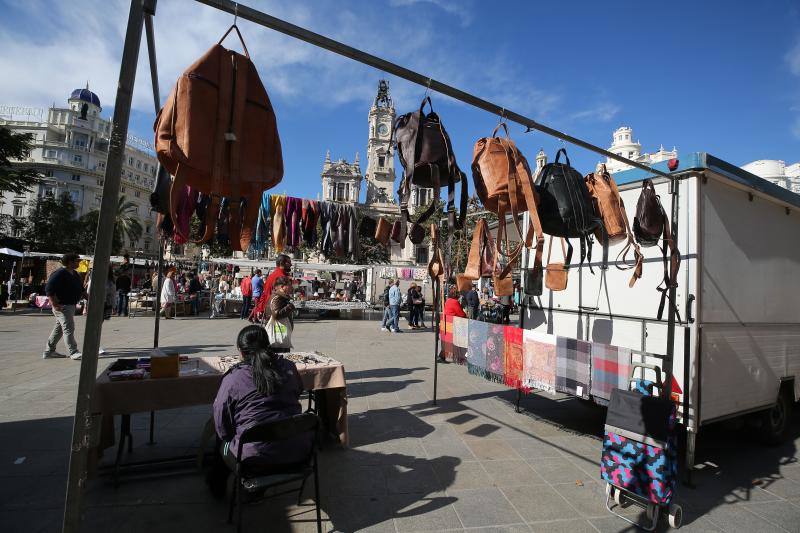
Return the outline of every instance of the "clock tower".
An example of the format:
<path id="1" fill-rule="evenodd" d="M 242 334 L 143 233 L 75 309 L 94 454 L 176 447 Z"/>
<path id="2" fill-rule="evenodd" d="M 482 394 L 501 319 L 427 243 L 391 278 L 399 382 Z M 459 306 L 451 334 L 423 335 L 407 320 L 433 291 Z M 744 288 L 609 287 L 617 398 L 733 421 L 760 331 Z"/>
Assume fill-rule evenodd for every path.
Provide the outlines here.
<path id="1" fill-rule="evenodd" d="M 392 146 L 392 129 L 396 113 L 389 92 L 388 80 L 380 80 L 377 94 L 368 116 L 369 132 L 368 136 L 366 182 L 366 205 L 376 207 L 380 205 L 396 207 L 393 188 L 395 179 L 394 160 L 394 150 Z"/>

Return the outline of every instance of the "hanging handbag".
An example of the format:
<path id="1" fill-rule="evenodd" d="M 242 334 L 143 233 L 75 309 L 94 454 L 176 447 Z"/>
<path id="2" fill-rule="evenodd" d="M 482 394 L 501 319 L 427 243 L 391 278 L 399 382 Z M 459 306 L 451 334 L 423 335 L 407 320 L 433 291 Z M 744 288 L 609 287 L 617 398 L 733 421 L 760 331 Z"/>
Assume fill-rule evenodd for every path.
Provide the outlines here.
<path id="1" fill-rule="evenodd" d="M 403 244 L 405 240 L 405 236 L 402 232 L 403 230 L 403 226 L 400 220 L 397 220 L 392 224 L 390 236 L 392 241 L 398 244 Z"/>
<path id="2" fill-rule="evenodd" d="M 409 232 L 408 236 L 413 244 L 420 244 L 425 238 L 425 231 L 423 226 L 419 224 L 413 224 Z"/>
<path id="3" fill-rule="evenodd" d="M 431 224 L 431 241 L 432 253 L 430 261 L 428 265 L 428 273 L 433 281 L 438 280 L 445 276 L 445 268 L 439 241 L 438 229 L 436 224 Z"/>
<path id="4" fill-rule="evenodd" d="M 374 237 L 376 241 L 377 241 L 385 247 L 389 245 L 390 237 L 392 229 L 392 226 L 385 218 L 381 217 L 378 221 L 375 232 Z"/>
<path id="5" fill-rule="evenodd" d="M 546 287 L 552 291 L 562 291 L 567 288 L 568 276 L 568 270 L 565 263 L 551 263 L 550 260 L 552 249 L 552 241 L 554 237 L 551 236 L 548 248 L 548 252 L 546 272 L 545 283 Z M 566 249 L 563 238 L 560 238 L 561 245 L 566 264 L 569 265 L 569 255 Z"/>
<path id="6" fill-rule="evenodd" d="M 512 296 L 514 291 L 513 284 L 513 277 L 510 275 L 503 277 L 498 274 L 493 275 L 493 280 L 494 294 L 497 296 Z"/>

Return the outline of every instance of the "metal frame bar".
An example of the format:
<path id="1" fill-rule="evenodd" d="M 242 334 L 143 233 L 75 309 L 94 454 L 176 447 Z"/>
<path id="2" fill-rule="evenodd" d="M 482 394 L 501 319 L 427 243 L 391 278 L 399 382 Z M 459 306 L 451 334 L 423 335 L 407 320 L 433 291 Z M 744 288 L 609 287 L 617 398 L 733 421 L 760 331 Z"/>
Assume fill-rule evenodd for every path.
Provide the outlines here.
<path id="1" fill-rule="evenodd" d="M 230 0 L 195 0 L 198 2 L 381 70 L 527 127 L 529 131 L 536 130 L 609 158 L 671 180 L 673 237 L 677 239 L 677 180 L 674 176 L 618 155 L 476 96 L 355 48 Z M 94 256 L 94 272 L 106 272 L 110 262 L 114 216 L 119 187 L 143 26 L 147 25 L 148 52 L 151 60 L 151 73 L 155 75 L 155 51 L 151 19 L 155 12 L 156 0 L 131 0 L 114 109 L 113 126 Z M 87 318 L 73 432 L 63 526 L 63 532 L 75 532 L 79 531 L 82 509 L 82 491 L 85 481 L 91 421 L 90 411 L 97 366 L 97 359 L 103 318 L 102 293 L 96 291 L 90 298 L 89 314 Z M 672 372 L 672 354 L 674 342 L 674 305 L 669 305 L 668 361 L 665 365 L 668 375 Z M 156 76 L 152 77 L 156 109 L 160 106 Z M 438 321 L 434 330 L 438 353 Z M 153 343 L 157 343 L 158 317 L 156 312 L 156 336 Z M 670 290 L 670 299 L 674 301 L 675 287 Z M 162 281 L 159 271 L 159 287 Z"/>

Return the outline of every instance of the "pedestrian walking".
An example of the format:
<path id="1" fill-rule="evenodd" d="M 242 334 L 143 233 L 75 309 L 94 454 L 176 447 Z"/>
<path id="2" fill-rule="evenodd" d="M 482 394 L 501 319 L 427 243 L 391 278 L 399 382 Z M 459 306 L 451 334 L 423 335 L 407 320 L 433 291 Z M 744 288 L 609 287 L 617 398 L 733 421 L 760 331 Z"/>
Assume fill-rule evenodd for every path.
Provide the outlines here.
<path id="1" fill-rule="evenodd" d="M 165 319 L 170 319 L 174 317 L 174 308 L 177 297 L 177 289 L 175 281 L 175 276 L 176 272 L 174 268 L 170 268 L 167 272 L 166 276 L 163 281 L 161 293 L 162 310 L 161 311 Z"/>
<path id="2" fill-rule="evenodd" d="M 285 254 L 280 254 L 276 259 L 276 267 L 264 281 L 261 296 L 259 300 L 259 304 L 253 306 L 252 319 L 254 321 L 262 320 L 266 315 L 267 308 L 270 304 L 273 289 L 277 280 L 282 277 L 287 277 L 291 280 L 292 265 L 291 258 Z"/>
<path id="3" fill-rule="evenodd" d="M 410 329 L 416 329 L 416 309 L 413 304 L 415 287 L 417 286 L 412 281 L 412 283 L 407 291 L 406 299 L 408 312 L 407 322 Z"/>
<path id="4" fill-rule="evenodd" d="M 80 261 L 78 254 L 68 253 L 62 256 L 61 262 L 63 266 L 50 276 L 46 285 L 45 291 L 50 300 L 56 323 L 49 337 L 42 358 L 64 357 L 55 352 L 56 346 L 63 336 L 71 359 L 80 361 L 81 355 L 74 337 L 74 324 L 75 308 L 83 293 L 83 282 L 80 276 L 76 271 Z"/>
<path id="5" fill-rule="evenodd" d="M 249 275 L 242 278 L 240 283 L 240 287 L 242 295 L 242 309 L 240 319 L 245 319 L 249 317 L 252 297 L 252 290 L 251 279 Z"/>
<path id="6" fill-rule="evenodd" d="M 391 323 L 390 328 L 393 333 L 400 333 L 399 324 L 400 307 L 402 303 L 402 295 L 399 287 L 400 281 L 398 278 L 391 287 L 389 291 L 389 300 L 391 319 Z"/>
<path id="7" fill-rule="evenodd" d="M 500 296 L 499 300 L 500 300 L 499 304 L 501 308 L 500 310 L 501 322 L 504 324 L 510 324 L 510 315 L 512 304 L 512 295 L 503 295 L 505 296 Z"/>
<path id="8" fill-rule="evenodd" d="M 262 271 L 259 269 L 257 269 L 254 276 L 251 278 L 252 298 L 252 304 L 253 308 L 258 308 L 258 302 L 262 295 L 264 287 L 264 281 L 262 277 Z"/>
<path id="9" fill-rule="evenodd" d="M 187 281 L 185 287 L 185 292 L 189 294 L 192 315 L 199 315 L 199 294 L 202 289 L 202 286 L 196 275 L 192 272 L 187 273 Z"/>
<path id="10" fill-rule="evenodd" d="M 385 287 L 382 297 L 384 308 L 383 317 L 381 327 L 381 331 L 388 331 L 391 326 L 391 315 L 389 301 L 389 293 L 391 284 Z"/>
<path id="11" fill-rule="evenodd" d="M 131 278 L 126 270 L 121 270 L 116 279 L 115 285 L 116 299 L 116 312 L 117 316 L 128 316 L 129 312 L 129 299 L 128 295 L 131 289 Z"/>
<path id="12" fill-rule="evenodd" d="M 468 318 L 473 319 L 478 319 L 480 310 L 480 298 L 475 285 L 473 285 L 471 289 L 466 293 L 465 298 L 466 306 L 467 308 Z"/>

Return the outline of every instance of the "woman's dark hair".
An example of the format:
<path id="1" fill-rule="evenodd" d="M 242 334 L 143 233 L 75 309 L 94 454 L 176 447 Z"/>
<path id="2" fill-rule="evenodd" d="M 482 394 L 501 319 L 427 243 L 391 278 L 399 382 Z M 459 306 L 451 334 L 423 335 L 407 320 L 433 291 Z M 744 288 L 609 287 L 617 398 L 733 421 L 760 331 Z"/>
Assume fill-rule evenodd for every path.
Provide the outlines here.
<path id="1" fill-rule="evenodd" d="M 246 362 L 252 366 L 254 384 L 258 392 L 268 396 L 274 394 L 282 387 L 284 380 L 275 367 L 275 355 L 269 348 L 270 341 L 265 329 L 256 325 L 250 325 L 243 328 L 239 333 L 237 339 L 237 347 L 242 353 Z"/>
<path id="2" fill-rule="evenodd" d="M 451 286 L 448 291 L 448 298 L 457 299 L 459 298 L 459 292 L 456 286 Z"/>

